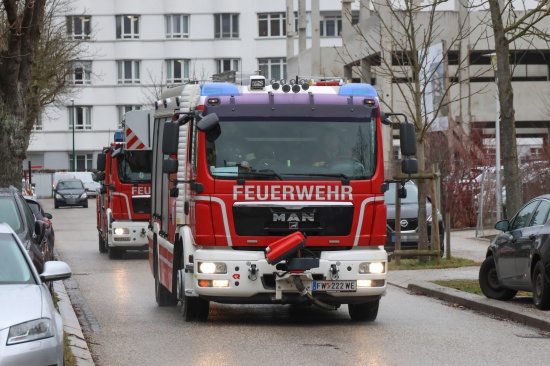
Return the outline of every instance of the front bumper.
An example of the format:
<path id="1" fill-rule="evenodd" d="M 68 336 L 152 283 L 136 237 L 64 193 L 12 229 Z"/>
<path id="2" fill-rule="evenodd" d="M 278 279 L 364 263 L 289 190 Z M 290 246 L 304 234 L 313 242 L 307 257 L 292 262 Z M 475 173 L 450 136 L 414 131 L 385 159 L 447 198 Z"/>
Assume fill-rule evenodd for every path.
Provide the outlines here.
<path id="1" fill-rule="evenodd" d="M 192 270 L 188 266 L 185 283 L 185 296 L 199 296 L 207 300 L 225 303 L 295 303 L 300 302 L 300 297 L 292 279 L 296 275 L 300 276 L 305 287 L 313 296 L 325 302 L 334 304 L 367 302 L 380 297 L 386 292 L 387 278 L 387 252 L 378 246 L 373 248 L 321 252 L 319 267 L 308 270 L 303 273 L 292 274 L 286 273 L 267 263 L 263 252 L 253 252 L 213 249 L 199 249 L 194 254 L 194 264 Z M 357 285 L 359 280 L 369 280 L 370 286 L 366 287 L 357 286 L 355 291 L 313 291 L 313 281 L 332 281 L 352 281 Z M 226 265 L 227 273 L 223 274 L 209 274 L 199 273 L 198 266 L 200 262 L 222 262 Z M 365 274 L 359 273 L 359 265 L 364 262 L 379 262 L 384 264 L 384 273 L 376 274 Z M 227 287 L 199 287 L 200 280 L 220 280 L 229 282 Z M 337 271 L 335 276 L 334 267 Z"/>
<path id="2" fill-rule="evenodd" d="M 55 198 L 55 203 L 59 206 L 86 206 L 88 203 L 88 199 L 87 197 L 83 198 L 77 197 L 79 198 L 70 198 L 65 197 L 61 198 Z"/>
<path id="3" fill-rule="evenodd" d="M 148 222 L 134 221 L 113 221 L 111 228 L 108 233 L 109 237 L 109 246 L 122 247 L 128 249 L 133 249 L 144 250 L 148 248 L 147 227 Z M 123 233 L 121 234 L 115 234 L 116 229 L 122 229 Z"/>

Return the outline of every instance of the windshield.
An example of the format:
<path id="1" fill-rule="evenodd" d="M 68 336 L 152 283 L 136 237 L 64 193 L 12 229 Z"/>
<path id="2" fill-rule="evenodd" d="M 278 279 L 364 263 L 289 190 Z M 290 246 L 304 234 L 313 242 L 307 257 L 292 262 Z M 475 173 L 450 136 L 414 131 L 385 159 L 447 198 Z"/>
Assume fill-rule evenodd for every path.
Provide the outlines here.
<path id="1" fill-rule="evenodd" d="M 0 284 L 30 284 L 35 283 L 31 270 L 22 251 L 13 235 L 6 233 L 0 233 Z"/>
<path id="2" fill-rule="evenodd" d="M 376 125 L 373 120 L 359 122 L 283 121 L 220 121 L 221 134 L 215 141 L 207 143 L 207 156 L 211 175 L 219 179 L 234 179 L 239 178 L 261 180 L 297 180 L 356 179 L 368 179 L 372 177 L 376 168 Z"/>
<path id="3" fill-rule="evenodd" d="M 57 187 L 58 190 L 73 189 L 84 189 L 83 184 L 80 180 L 72 180 L 68 181 L 59 181 Z"/>
<path id="4" fill-rule="evenodd" d="M 152 154 L 152 150 L 125 150 L 122 154 L 117 156 L 118 172 L 120 181 L 124 183 L 147 183 L 151 181 Z"/>
<path id="5" fill-rule="evenodd" d="M 418 190 L 416 185 L 411 182 L 406 182 L 405 186 L 407 193 L 407 198 L 401 198 L 401 204 L 418 204 Z M 387 205 L 396 205 L 396 189 L 397 183 L 389 183 L 389 189 L 384 194 L 384 200 Z M 398 185 L 401 186 L 401 184 Z"/>

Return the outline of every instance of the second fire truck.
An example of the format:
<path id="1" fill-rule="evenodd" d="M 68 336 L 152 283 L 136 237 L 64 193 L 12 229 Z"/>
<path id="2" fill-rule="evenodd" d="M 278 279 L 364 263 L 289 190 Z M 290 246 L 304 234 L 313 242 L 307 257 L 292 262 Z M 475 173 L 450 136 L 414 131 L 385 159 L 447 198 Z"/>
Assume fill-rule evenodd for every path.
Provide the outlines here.
<path id="1" fill-rule="evenodd" d="M 264 77 L 254 76 L 248 86 L 219 83 L 189 84 L 168 89 L 156 104 L 153 138 L 153 167 L 151 220 L 148 231 L 150 266 L 155 279 L 156 301 L 161 306 L 181 304 L 185 320 L 207 320 L 210 302 L 242 304 L 277 304 L 310 303 L 327 310 L 335 310 L 345 303 L 354 321 L 373 321 L 377 316 L 380 300 L 387 287 L 386 214 L 383 193 L 384 178 L 382 122 L 391 123 L 381 112 L 376 90 L 369 84 L 323 83 L 323 87 L 301 80 L 274 82 L 268 86 Z M 407 122 L 401 124 L 402 154 L 408 156 L 414 154 L 414 126 Z M 405 174 L 416 172 L 416 160 L 406 158 L 401 168 Z"/>
<path id="2" fill-rule="evenodd" d="M 125 250 L 147 250 L 148 242 L 146 235 L 147 224 L 150 214 L 151 172 L 152 153 L 151 148 L 153 119 L 152 111 L 142 110 L 128 112 L 124 115 L 123 124 L 123 130 L 115 133 L 114 142 L 98 155 L 96 180 L 101 181 L 101 187 L 97 196 L 97 224 L 99 239 L 99 252 L 108 254 L 109 258 L 114 259 L 120 258 Z"/>

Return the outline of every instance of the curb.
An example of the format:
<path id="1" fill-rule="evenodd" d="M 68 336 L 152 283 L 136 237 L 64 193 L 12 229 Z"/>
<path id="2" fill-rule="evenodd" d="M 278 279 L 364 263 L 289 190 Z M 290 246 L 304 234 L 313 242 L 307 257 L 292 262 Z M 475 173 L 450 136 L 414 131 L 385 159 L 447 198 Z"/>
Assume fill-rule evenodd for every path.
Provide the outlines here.
<path id="1" fill-rule="evenodd" d="M 522 324 L 550 332 L 550 314 L 542 313 L 539 309 L 535 312 L 529 309 L 502 301 L 490 299 L 477 295 L 442 286 L 427 282 L 420 283 L 411 283 L 407 286 L 409 291 L 461 305 L 473 310 L 482 312 L 497 317 L 509 319 Z"/>
<path id="2" fill-rule="evenodd" d="M 93 360 L 79 322 L 64 285 L 62 281 L 54 281 L 54 290 L 58 297 L 58 304 L 59 312 L 63 320 L 63 325 L 64 331 L 67 335 L 70 343 L 71 350 L 76 359 L 76 364 L 79 366 L 96 366 Z"/>

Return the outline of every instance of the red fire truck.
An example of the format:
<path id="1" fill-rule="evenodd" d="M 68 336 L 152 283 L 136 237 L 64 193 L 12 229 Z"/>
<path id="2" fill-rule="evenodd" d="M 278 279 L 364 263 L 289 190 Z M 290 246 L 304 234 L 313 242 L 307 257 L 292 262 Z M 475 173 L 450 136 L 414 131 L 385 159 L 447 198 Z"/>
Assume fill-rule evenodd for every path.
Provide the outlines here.
<path id="1" fill-rule="evenodd" d="M 97 224 L 99 239 L 99 252 L 108 253 L 109 259 L 117 259 L 121 257 L 125 250 L 145 250 L 149 247 L 146 235 L 147 226 L 150 214 L 151 172 L 152 154 L 151 147 L 153 120 L 153 115 L 152 111 L 143 110 L 129 111 L 124 116 L 123 123 L 123 131 L 115 131 L 114 142 L 103 150 L 102 154 L 98 154 L 96 180 L 102 182 L 96 199 L 97 205 Z"/>
<path id="2" fill-rule="evenodd" d="M 241 304 L 274 304 L 311 303 L 327 310 L 335 310 L 347 303 L 351 320 L 372 322 L 377 316 L 380 298 L 386 292 L 388 255 L 384 249 L 386 238 L 386 208 L 383 198 L 384 177 L 382 123 L 392 123 L 381 111 L 375 89 L 369 84 L 318 85 L 297 78 L 290 83 L 284 81 L 267 84 L 264 77 L 252 76 L 248 87 L 225 83 L 188 84 L 168 89 L 156 103 L 153 137 L 153 167 L 151 219 L 148 230 L 150 266 L 155 279 L 156 300 L 159 306 L 182 304 L 182 315 L 186 321 L 207 319 L 210 302 Z M 401 125 L 402 154 L 409 157 L 402 162 L 402 170 L 406 175 L 416 171 L 414 130 L 412 123 L 404 121 Z"/>

